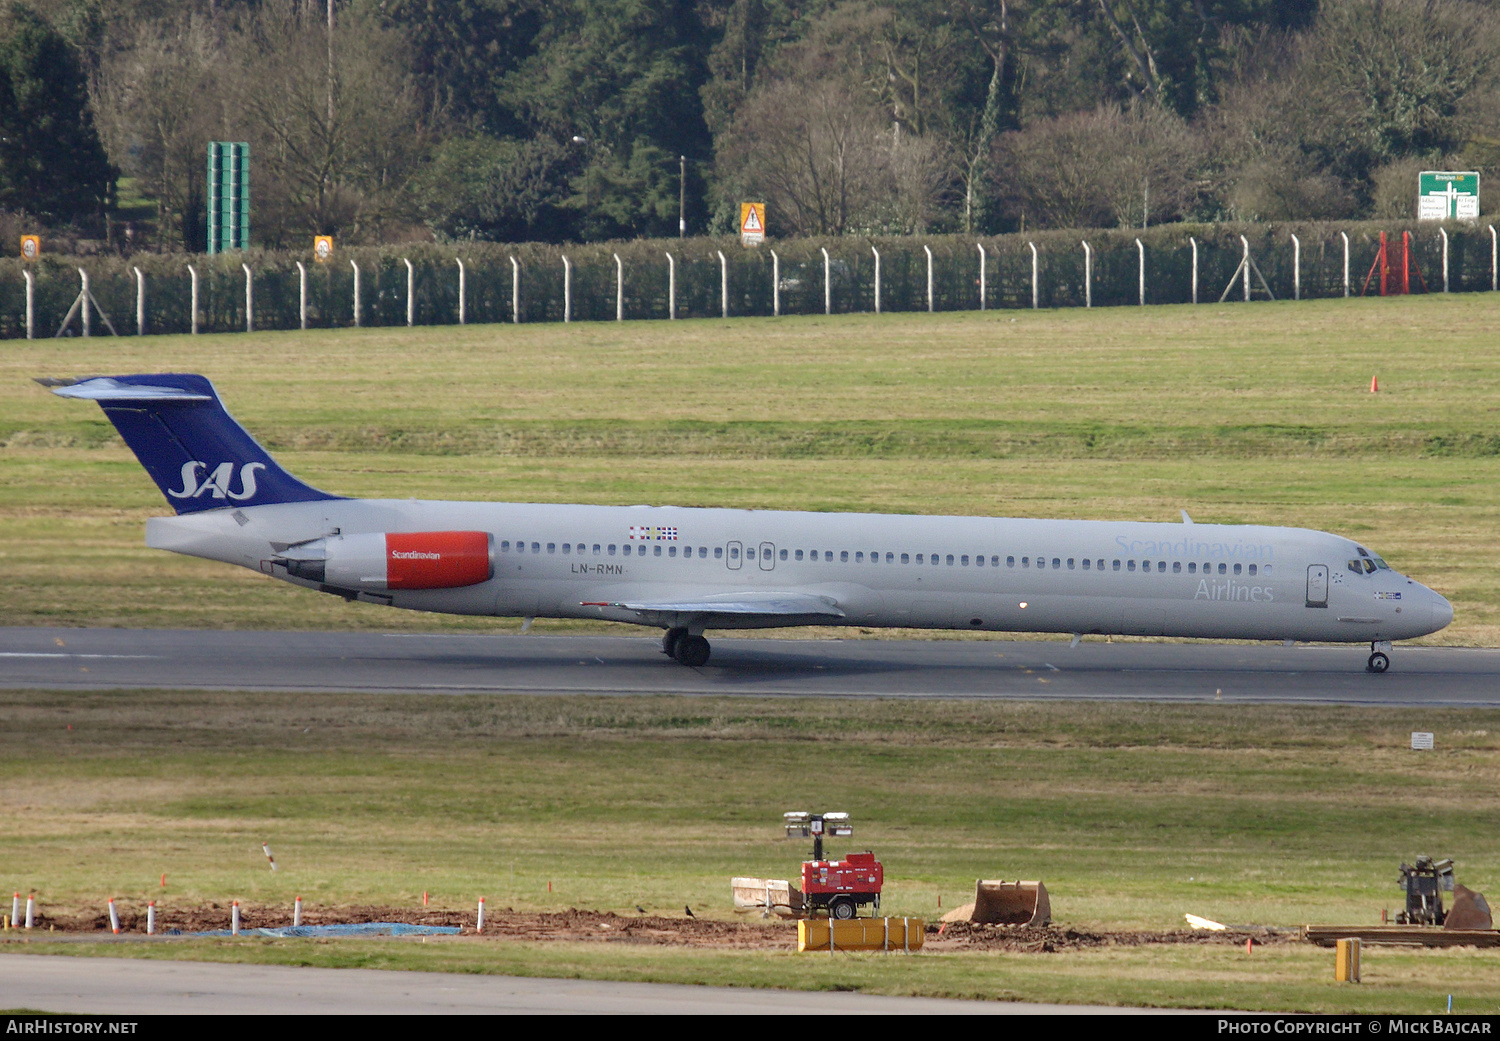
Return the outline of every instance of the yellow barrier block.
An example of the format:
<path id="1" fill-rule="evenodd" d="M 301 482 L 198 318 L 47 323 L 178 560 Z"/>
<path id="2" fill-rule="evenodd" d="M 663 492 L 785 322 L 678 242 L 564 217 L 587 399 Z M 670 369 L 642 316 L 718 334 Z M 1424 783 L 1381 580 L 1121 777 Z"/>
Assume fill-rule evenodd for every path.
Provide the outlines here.
<path id="1" fill-rule="evenodd" d="M 1361 942 L 1359 938 L 1347 938 L 1336 940 L 1335 978 L 1337 982 L 1360 982 L 1360 956 Z"/>
<path id="2" fill-rule="evenodd" d="M 798 921 L 798 952 L 830 951 L 830 927 L 832 930 L 832 946 L 834 950 L 918 950 L 922 947 L 925 925 L 921 918 L 877 918 L 834 921 L 824 919 L 806 919 Z"/>

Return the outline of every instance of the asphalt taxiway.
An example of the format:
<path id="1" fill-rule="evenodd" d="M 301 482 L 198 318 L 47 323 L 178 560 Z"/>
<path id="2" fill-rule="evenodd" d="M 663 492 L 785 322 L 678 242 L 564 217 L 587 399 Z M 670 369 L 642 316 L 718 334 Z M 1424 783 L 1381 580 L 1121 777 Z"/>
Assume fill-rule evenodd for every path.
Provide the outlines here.
<path id="1" fill-rule="evenodd" d="M 385 634 L 381 633 L 0 628 L 0 687 L 57 690 L 197 689 L 395 693 L 658 694 L 747 696 L 1212 701 L 1500 707 L 1500 650 L 1397 646 L 1390 671 L 1376 676 L 1363 670 L 1368 648 L 1196 643 L 1107 642 L 1095 637 L 1071 648 L 1066 641 L 713 639 L 713 657 L 705 667 L 686 668 L 665 657 L 653 636 Z"/>

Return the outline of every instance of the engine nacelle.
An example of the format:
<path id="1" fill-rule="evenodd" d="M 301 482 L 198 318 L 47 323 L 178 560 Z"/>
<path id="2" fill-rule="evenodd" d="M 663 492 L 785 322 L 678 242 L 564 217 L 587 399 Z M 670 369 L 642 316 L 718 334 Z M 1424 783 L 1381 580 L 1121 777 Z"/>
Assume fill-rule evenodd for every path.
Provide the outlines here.
<path id="1" fill-rule="evenodd" d="M 374 533 L 332 536 L 289 548 L 276 558 L 291 576 L 336 587 L 357 590 L 412 590 L 458 588 L 486 582 L 494 575 L 493 537 L 488 533 L 469 531 Z"/>

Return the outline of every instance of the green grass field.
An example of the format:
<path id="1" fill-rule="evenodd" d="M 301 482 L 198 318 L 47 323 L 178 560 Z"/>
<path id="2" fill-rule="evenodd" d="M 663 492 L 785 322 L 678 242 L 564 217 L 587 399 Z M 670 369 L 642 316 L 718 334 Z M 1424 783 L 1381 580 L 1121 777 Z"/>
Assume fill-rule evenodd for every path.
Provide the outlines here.
<path id="1" fill-rule="evenodd" d="M 1330 529 L 1359 538 L 1455 602 L 1456 620 L 1435 642 L 1500 643 L 1500 549 L 1492 536 L 1500 510 L 1500 298 L 1477 296 L 1098 310 L 355 330 L 227 336 L 8 342 L 0 356 L 0 504 L 6 589 L 0 625 L 85 624 L 210 627 L 441 628 L 505 625 L 400 614 L 332 601 L 221 566 L 144 551 L 143 520 L 166 506 L 95 406 L 55 399 L 29 376 L 191 369 L 212 376 L 235 415 L 295 472 L 334 492 L 363 495 L 1174 520 L 1184 507 L 1200 522 L 1263 522 Z"/>
<path id="2" fill-rule="evenodd" d="M 808 844 L 777 835 L 785 808 L 846 808 L 856 815 L 857 848 L 874 848 L 888 868 L 887 912 L 933 919 L 970 896 L 975 877 L 1043 878 L 1059 924 L 1093 930 L 1182 928 L 1187 910 L 1228 922 L 1293 927 L 1309 922 L 1379 922 L 1381 908 L 1397 909 L 1396 863 L 1424 851 L 1455 856 L 1466 885 L 1499 893 L 1500 711 L 1347 709 L 1253 706 L 553 697 L 438 697 L 150 693 L 89 695 L 3 692 L 0 710 L 18 741 L 1 761 L 0 884 L 35 891 L 50 911 L 99 913 L 110 894 L 130 910 L 155 897 L 165 908 L 242 901 L 288 907 L 296 894 L 315 906 L 377 904 L 417 907 L 425 890 L 439 906 L 469 910 L 482 894 L 493 909 L 648 911 L 730 917 L 729 877 L 794 874 Z M 1120 948 L 1051 955 L 970 954 L 829 960 L 763 952 L 656 950 L 609 944 L 436 944 L 244 940 L 96 951 L 70 943 L 66 951 L 804 987 L 858 987 L 893 993 L 1267 1009 L 1437 1011 L 1451 992 L 1462 1010 L 1500 1010 L 1497 951 L 1366 952 L 1368 988 L 1335 987 L 1331 952 L 1316 949 Z M 1406 748 L 1415 727 L 1437 733 L 1434 753 Z M 281 870 L 269 872 L 259 844 L 269 839 Z"/>
<path id="3" fill-rule="evenodd" d="M 94 406 L 53 398 L 29 376 L 200 370 L 215 380 L 231 411 L 301 477 L 341 494 L 1175 520 L 1184 507 L 1200 522 L 1260 522 L 1324 528 L 1355 536 L 1455 602 L 1456 623 L 1430 643 L 1500 643 L 1499 299 L 1477 296 L 1080 311 L 381 330 L 3 344 L 0 354 L 0 625 L 496 630 L 513 623 L 404 614 L 313 595 L 237 569 L 144 550 L 143 520 L 168 508 Z M 452 907 L 486 894 L 493 907 L 675 908 L 685 902 L 726 915 L 730 874 L 789 874 L 804 850 L 775 836 L 780 812 L 819 800 L 856 813 L 859 838 L 887 862 L 891 912 L 928 916 L 961 900 L 976 876 L 1046 879 L 1059 921 L 1091 928 L 1176 928 L 1186 910 L 1231 922 L 1373 921 L 1396 902 L 1395 865 L 1422 852 L 1456 857 L 1462 882 L 1499 895 L 1498 712 L 1261 707 L 622 699 L 441 698 L 13 692 L 0 695 L 11 743 L 0 761 L 0 886 L 33 887 L 54 907 L 86 910 L 110 895 L 143 900 L 167 871 L 170 901 L 413 902 L 424 889 Z M 862 989 L 899 993 L 1273 1009 L 1438 1011 L 1450 992 L 1459 1011 L 1500 1010 L 1493 952 L 1368 952 L 1364 988 L 1335 988 L 1330 953 L 1295 946 L 1255 954 L 1197 949 L 819 961 L 761 954 L 629 951 L 603 945 L 308 944 L 284 942 L 176 946 L 153 955 Z M 1416 728 L 1439 734 L 1434 754 L 1405 748 Z M 285 870 L 271 876 L 258 846 L 269 837 Z"/>

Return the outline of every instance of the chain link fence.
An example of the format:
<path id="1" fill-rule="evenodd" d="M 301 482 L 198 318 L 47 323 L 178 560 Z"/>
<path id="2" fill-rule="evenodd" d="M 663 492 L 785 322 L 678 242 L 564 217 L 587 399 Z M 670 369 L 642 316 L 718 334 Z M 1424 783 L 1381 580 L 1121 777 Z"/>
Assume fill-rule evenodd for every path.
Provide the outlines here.
<path id="1" fill-rule="evenodd" d="M 1413 293 L 1494 291 L 1497 283 L 1497 233 L 1492 225 L 1369 223 L 1354 224 L 1246 225 L 1175 225 L 1141 231 L 1048 232 L 980 238 L 957 236 L 775 240 L 748 250 L 733 239 L 650 240 L 569 246 L 474 243 L 343 250 L 321 263 L 311 255 L 259 251 L 213 256 L 152 255 L 0 261 L 0 339 L 82 334 L 81 282 L 87 273 L 90 334 L 108 334 L 157 334 L 335 327 L 660 319 L 835 313 L 1115 306 L 1244 300 L 1247 278 L 1252 299 L 1321 298 L 1380 293 L 1380 236 L 1386 234 L 1388 288 L 1394 289 L 1405 269 Z"/>

